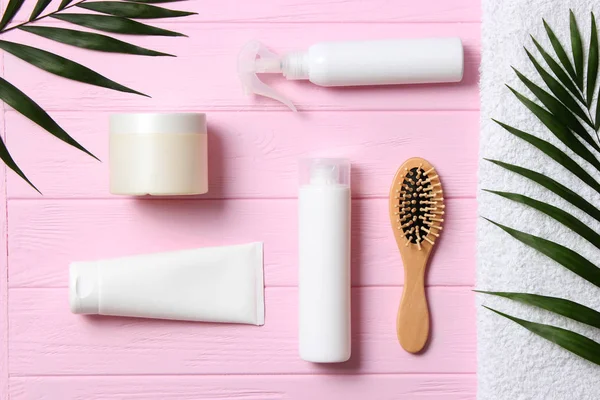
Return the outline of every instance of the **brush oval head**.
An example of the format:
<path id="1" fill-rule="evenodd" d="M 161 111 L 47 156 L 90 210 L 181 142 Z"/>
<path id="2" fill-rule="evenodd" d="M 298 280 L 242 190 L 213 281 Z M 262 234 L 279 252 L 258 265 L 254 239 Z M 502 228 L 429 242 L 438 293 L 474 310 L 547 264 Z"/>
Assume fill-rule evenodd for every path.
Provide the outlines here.
<path id="1" fill-rule="evenodd" d="M 442 224 L 444 220 L 444 202 L 441 181 L 434 167 L 427 161 L 421 158 L 410 158 L 397 170 L 390 192 L 390 217 L 398 247 L 401 252 L 412 250 L 430 252 L 442 229 Z"/>

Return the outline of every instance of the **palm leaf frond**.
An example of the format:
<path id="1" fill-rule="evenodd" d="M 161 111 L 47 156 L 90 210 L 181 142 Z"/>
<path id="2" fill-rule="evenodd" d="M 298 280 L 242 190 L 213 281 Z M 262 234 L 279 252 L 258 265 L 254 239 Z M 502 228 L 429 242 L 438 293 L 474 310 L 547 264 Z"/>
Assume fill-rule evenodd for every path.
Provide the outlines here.
<path id="1" fill-rule="evenodd" d="M 82 146 L 75 140 L 61 127 L 36 103 L 29 97 L 20 90 L 4 79 L 0 77 L 0 99 L 17 111 L 59 139 L 82 151 L 98 160 L 99 159 Z"/>
<path id="2" fill-rule="evenodd" d="M 516 136 L 528 142 L 546 154 L 572 173 L 595 190 L 596 192 L 600 193 L 600 184 L 584 169 L 564 152 L 552 144 L 544 140 L 538 138 L 530 134 L 493 119 L 493 121 L 500 125 L 506 130 Z"/>
<path id="3" fill-rule="evenodd" d="M 181 17 L 193 15 L 197 13 L 192 12 L 173 10 L 141 3 L 114 2 L 112 1 L 95 1 L 78 4 L 78 7 L 102 13 L 121 17 L 139 19 L 171 18 L 176 17 Z"/>
<path id="4" fill-rule="evenodd" d="M 600 366 L 600 344 L 580 334 L 558 327 L 532 322 L 517 318 L 485 306 L 484 307 L 504 317 L 509 319 L 536 334 L 581 357 Z"/>
<path id="5" fill-rule="evenodd" d="M 533 181 L 546 188 L 594 218 L 600 223 L 600 210 L 581 196 L 570 189 L 549 177 L 538 172 L 532 170 L 496 160 L 488 159 L 484 159 L 508 170 L 516 173 Z"/>
<path id="6" fill-rule="evenodd" d="M 530 80 L 513 67 L 513 69 L 519 78 L 527 87 L 556 118 L 562 124 L 569 128 L 596 150 L 600 152 L 600 146 L 595 142 L 593 137 L 583 126 L 572 112 L 560 101 Z M 521 97 L 518 96 L 521 101 L 523 101 Z"/>
<path id="7" fill-rule="evenodd" d="M 485 219 L 503 230 L 516 239 L 540 252 L 586 280 L 587 280 L 600 288 L 600 269 L 588 260 L 574 251 L 552 241 L 514 229 L 485 218 Z"/>
<path id="8" fill-rule="evenodd" d="M 68 5 L 74 1 L 75 0 L 62 0 L 58 8 L 58 10 L 61 10 L 68 6 Z"/>
<path id="9" fill-rule="evenodd" d="M 578 86 L 583 91 L 584 73 L 584 63 L 583 46 L 581 38 L 574 13 L 570 9 L 570 23 L 571 41 L 571 45 L 575 69 L 575 79 Z"/>
<path id="10" fill-rule="evenodd" d="M 550 41 L 552 47 L 560 62 L 573 81 L 576 82 L 577 80 L 576 73 L 574 68 L 567 54 L 559 40 L 545 20 L 543 20 L 544 27 Z"/>
<path id="11" fill-rule="evenodd" d="M 587 92 L 586 90 L 588 108 L 590 107 L 593 101 L 593 97 L 596 83 L 597 81 L 599 57 L 598 46 L 598 36 L 594 13 L 592 11 L 591 16 L 591 30 L 590 43 L 588 55 L 587 76 Z"/>
<path id="12" fill-rule="evenodd" d="M 93 29 L 112 33 L 138 35 L 159 36 L 186 36 L 186 35 L 176 32 L 148 25 L 135 21 L 126 18 L 107 15 L 81 14 L 70 13 L 54 14 L 53 18 L 68 22 Z"/>
<path id="13" fill-rule="evenodd" d="M 4 142 L 0 136 L 0 158 L 6 165 L 40 194 L 41 194 L 40 190 L 33 184 L 16 163 L 10 154 Z"/>
<path id="14" fill-rule="evenodd" d="M 82 65 L 41 49 L 17 43 L 0 40 L 0 48 L 33 65 L 44 70 L 59 76 L 80 82 L 124 92 L 137 94 L 150 97 L 142 93 L 129 88 L 115 82 Z"/>
<path id="15" fill-rule="evenodd" d="M 173 55 L 152 50 L 141 47 L 124 42 L 105 35 L 62 28 L 35 26 L 24 26 L 19 29 L 62 43 L 78 47 L 97 51 L 148 56 L 169 56 L 174 57 Z"/>
<path id="16" fill-rule="evenodd" d="M 51 2 L 53 0 L 38 0 L 30 16 L 29 20 L 32 21 L 36 19 L 47 7 Z"/>
<path id="17" fill-rule="evenodd" d="M 572 215 L 562 209 L 541 201 L 520 194 L 514 193 L 483 189 L 484 191 L 495 194 L 519 203 L 524 204 L 537 210 L 549 216 L 567 227 L 591 243 L 596 247 L 600 249 L 600 235 Z"/>
<path id="18" fill-rule="evenodd" d="M 478 293 L 493 295 L 506 298 L 546 310 L 551 312 L 600 329 L 600 312 L 594 310 L 588 307 L 570 300 L 559 298 L 527 293 L 503 292 L 486 291 L 474 290 Z"/>
<path id="19" fill-rule="evenodd" d="M 9 0 L 9 2 L 0 21 L 0 31 L 4 30 L 5 27 L 9 24 L 20 9 L 25 1 L 23 0 Z"/>

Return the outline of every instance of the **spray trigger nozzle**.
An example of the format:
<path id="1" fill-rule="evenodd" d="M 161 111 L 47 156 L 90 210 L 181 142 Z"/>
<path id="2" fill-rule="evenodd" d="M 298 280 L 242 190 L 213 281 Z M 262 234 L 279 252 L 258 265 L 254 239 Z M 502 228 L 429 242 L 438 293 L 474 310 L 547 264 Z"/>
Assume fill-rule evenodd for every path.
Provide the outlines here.
<path id="1" fill-rule="evenodd" d="M 246 94 L 255 94 L 271 98 L 280 102 L 289 107 L 292 111 L 296 112 L 297 110 L 293 103 L 288 99 L 259 79 L 256 73 L 282 73 L 282 58 L 269 50 L 259 41 L 251 41 L 242 48 L 238 57 L 238 74 Z"/>

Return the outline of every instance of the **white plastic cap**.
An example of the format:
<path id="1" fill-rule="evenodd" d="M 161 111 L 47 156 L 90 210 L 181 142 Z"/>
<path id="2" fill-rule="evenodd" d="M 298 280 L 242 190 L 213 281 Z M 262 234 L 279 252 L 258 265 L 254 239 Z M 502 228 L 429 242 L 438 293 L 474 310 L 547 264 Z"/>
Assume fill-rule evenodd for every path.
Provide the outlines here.
<path id="1" fill-rule="evenodd" d="M 349 160 L 341 158 L 310 158 L 301 160 L 300 165 L 300 185 L 343 185 L 350 186 L 350 164 Z"/>
<path id="2" fill-rule="evenodd" d="M 110 117 L 110 132 L 120 134 L 171 134 L 194 133 L 207 134 L 206 114 L 202 113 L 127 113 L 125 114 L 112 114 Z"/>
<path id="3" fill-rule="evenodd" d="M 255 94 L 271 98 L 280 102 L 289 107 L 292 111 L 296 112 L 297 110 L 293 103 L 274 89 L 267 85 L 258 78 L 257 73 L 282 73 L 282 58 L 269 50 L 259 41 L 251 41 L 242 48 L 238 57 L 238 74 L 246 94 Z"/>
<path id="4" fill-rule="evenodd" d="M 93 262 L 75 262 L 70 265 L 69 288 L 69 299 L 71 312 L 77 314 L 99 314 L 100 290 L 99 284 L 98 269 L 97 263 Z"/>

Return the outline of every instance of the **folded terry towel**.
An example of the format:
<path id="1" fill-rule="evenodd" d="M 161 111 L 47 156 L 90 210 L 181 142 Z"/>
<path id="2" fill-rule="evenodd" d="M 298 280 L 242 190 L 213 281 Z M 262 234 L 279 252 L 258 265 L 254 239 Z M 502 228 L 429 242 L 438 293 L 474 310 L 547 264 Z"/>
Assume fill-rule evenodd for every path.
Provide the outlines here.
<path id="1" fill-rule="evenodd" d="M 526 167 L 544 173 L 565 185 L 600 208 L 599 195 L 540 151 L 505 131 L 489 118 L 496 119 L 550 141 L 576 159 L 580 160 L 552 135 L 514 96 L 503 84 L 507 83 L 529 97 L 534 98 L 511 70 L 511 65 L 545 88 L 523 50 L 524 44 L 545 67 L 528 34 L 533 34 L 549 53 L 554 54 L 543 27 L 542 18 L 546 20 L 570 53 L 569 25 L 569 8 L 575 12 L 586 50 L 588 45 L 590 28 L 590 10 L 600 15 L 600 7 L 586 0 L 553 1 L 509 0 L 484 0 L 481 78 L 481 122 L 479 187 L 521 193 L 562 208 L 580 219 L 600 233 L 600 223 L 535 183 L 483 160 L 491 158 Z M 595 365 L 531 333 L 522 327 L 483 308 L 481 303 L 524 319 L 558 326 L 578 332 L 600 342 L 600 330 L 530 307 L 506 300 L 478 294 L 478 398 L 482 400 L 551 399 L 600 399 L 600 366 Z M 484 290 L 527 292 L 568 298 L 600 311 L 600 290 L 543 255 L 524 245 L 487 221 L 480 219 L 478 223 L 478 247 L 477 288 Z M 596 264 L 600 263 L 600 251 L 557 222 L 532 209 L 479 190 L 479 214 L 508 226 L 556 241 L 578 252 Z M 600 176 L 590 165 L 583 166 L 600 182 Z"/>

